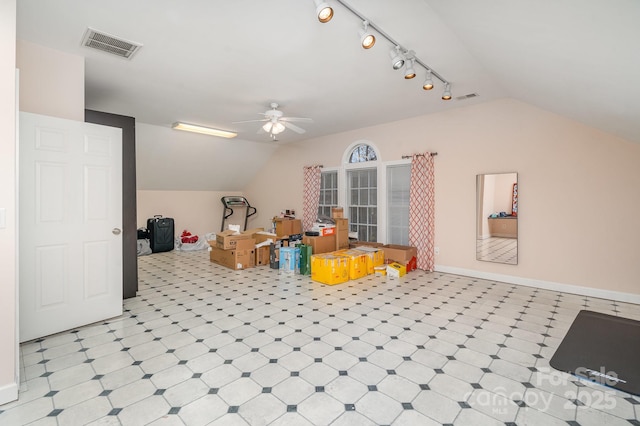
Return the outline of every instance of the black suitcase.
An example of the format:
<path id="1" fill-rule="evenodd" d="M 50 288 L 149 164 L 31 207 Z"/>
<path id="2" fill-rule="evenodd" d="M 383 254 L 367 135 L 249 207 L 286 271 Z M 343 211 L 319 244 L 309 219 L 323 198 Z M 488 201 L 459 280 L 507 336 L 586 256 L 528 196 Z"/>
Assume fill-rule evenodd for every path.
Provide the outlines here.
<path id="1" fill-rule="evenodd" d="M 153 253 L 164 252 L 170 251 L 174 249 L 175 238 L 174 231 L 174 219 L 162 217 L 161 215 L 157 215 L 147 220 L 147 227 L 149 234 L 150 247 Z"/>

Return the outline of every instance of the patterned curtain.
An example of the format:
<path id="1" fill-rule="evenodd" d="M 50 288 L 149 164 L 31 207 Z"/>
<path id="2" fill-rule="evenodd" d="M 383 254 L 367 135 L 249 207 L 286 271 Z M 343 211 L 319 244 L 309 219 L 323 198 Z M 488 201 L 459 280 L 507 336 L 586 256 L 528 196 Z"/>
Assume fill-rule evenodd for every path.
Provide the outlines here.
<path id="1" fill-rule="evenodd" d="M 319 200 L 321 184 L 321 166 L 304 167 L 303 209 L 303 219 L 302 223 L 303 227 L 303 231 L 310 230 L 317 219 L 319 206 Z"/>
<path id="2" fill-rule="evenodd" d="M 409 244 L 417 248 L 417 268 L 427 271 L 433 271 L 435 262 L 434 255 L 435 206 L 434 158 L 430 153 L 413 155 L 411 166 L 410 198 L 409 209 Z"/>

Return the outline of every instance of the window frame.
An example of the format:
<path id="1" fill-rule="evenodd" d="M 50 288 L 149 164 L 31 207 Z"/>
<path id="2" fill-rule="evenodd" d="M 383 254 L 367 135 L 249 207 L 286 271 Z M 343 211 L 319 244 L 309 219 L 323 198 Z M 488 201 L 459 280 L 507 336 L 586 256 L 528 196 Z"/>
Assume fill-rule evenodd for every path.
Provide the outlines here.
<path id="1" fill-rule="evenodd" d="M 348 189 L 347 180 L 347 170 L 361 168 L 372 168 L 373 164 L 377 169 L 377 195 L 378 207 L 377 216 L 378 220 L 377 229 L 377 241 L 384 244 L 388 243 L 387 201 L 386 197 L 387 185 L 387 167 L 397 165 L 411 165 L 411 159 L 405 159 L 386 161 L 382 160 L 381 152 L 373 142 L 369 140 L 357 140 L 350 144 L 343 152 L 341 163 L 338 167 L 324 167 L 323 171 L 338 171 L 338 205 L 344 208 L 345 218 L 349 216 L 347 201 L 347 193 Z M 361 144 L 366 144 L 372 147 L 376 153 L 377 160 L 373 161 L 356 163 L 348 163 L 351 153 L 356 146 Z"/>

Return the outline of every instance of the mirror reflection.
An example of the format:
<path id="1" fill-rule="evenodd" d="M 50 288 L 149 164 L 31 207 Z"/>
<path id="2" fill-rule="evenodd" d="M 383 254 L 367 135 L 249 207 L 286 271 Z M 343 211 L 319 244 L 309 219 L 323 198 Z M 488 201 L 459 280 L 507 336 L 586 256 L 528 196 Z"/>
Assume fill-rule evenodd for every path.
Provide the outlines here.
<path id="1" fill-rule="evenodd" d="M 476 255 L 477 260 L 516 265 L 518 261 L 518 189 L 517 172 L 507 173 L 485 174 L 477 175 L 477 224 Z"/>

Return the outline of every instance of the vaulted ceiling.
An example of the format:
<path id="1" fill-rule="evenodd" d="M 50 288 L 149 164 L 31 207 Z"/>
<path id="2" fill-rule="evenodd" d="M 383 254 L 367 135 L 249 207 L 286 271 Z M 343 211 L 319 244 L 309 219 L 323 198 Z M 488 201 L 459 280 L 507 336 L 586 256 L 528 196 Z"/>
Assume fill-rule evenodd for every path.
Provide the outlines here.
<path id="1" fill-rule="evenodd" d="M 640 2 L 633 0 L 518 0 L 400 0 L 343 0 L 450 82 L 454 99 L 447 102 L 440 100 L 443 88 L 438 80 L 433 91 L 421 90 L 426 70 L 418 66 L 416 79 L 404 80 L 402 72 L 391 69 L 389 51 L 392 45 L 378 34 L 378 42 L 370 51 L 360 48 L 358 33 L 362 21 L 336 0 L 325 0 L 334 7 L 335 17 L 327 24 L 317 22 L 313 0 L 191 0 L 185 3 L 171 0 L 18 0 L 18 38 L 86 58 L 86 108 L 133 116 L 139 122 L 168 128 L 175 121 L 185 121 L 239 132 L 238 139 L 271 143 L 269 135 L 256 133 L 261 123 L 233 123 L 242 120 L 260 119 L 272 101 L 279 103 L 285 115 L 313 118 L 313 123 L 300 123 L 307 131 L 303 136 L 288 130 L 278 136 L 281 144 L 505 97 L 515 98 L 640 143 L 640 49 Z M 129 61 L 81 46 L 86 28 L 90 27 L 144 45 Z M 479 95 L 471 99 L 457 100 L 467 94 Z"/>

